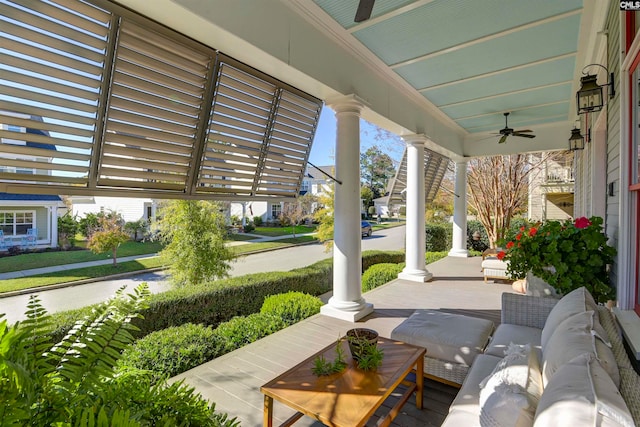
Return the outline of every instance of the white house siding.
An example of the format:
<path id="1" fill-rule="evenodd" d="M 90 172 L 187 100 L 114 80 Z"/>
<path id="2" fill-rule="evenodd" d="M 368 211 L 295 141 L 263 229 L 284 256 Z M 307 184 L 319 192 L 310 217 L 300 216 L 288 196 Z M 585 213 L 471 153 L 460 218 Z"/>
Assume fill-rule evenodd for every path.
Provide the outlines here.
<path id="1" fill-rule="evenodd" d="M 607 184 L 613 183 L 615 190 L 614 195 L 606 197 L 606 232 L 612 244 L 618 249 L 618 253 L 629 250 L 629 248 L 620 248 L 618 234 L 627 231 L 619 230 L 620 222 L 619 211 L 620 179 L 621 172 L 620 167 L 620 92 L 618 89 L 614 98 L 608 100 L 607 115 Z M 620 83 L 620 64 L 621 60 L 620 51 L 620 14 L 618 2 L 611 2 L 610 4 L 606 27 L 609 35 L 607 39 L 608 45 L 607 49 L 608 53 L 608 70 L 616 75 L 616 81 Z M 612 283 L 618 283 L 618 263 L 614 262 L 611 271 L 611 277 Z"/>
<path id="2" fill-rule="evenodd" d="M 93 202 L 89 202 L 86 198 L 71 198 L 72 202 L 72 213 L 80 218 L 84 217 L 88 213 L 94 213 L 114 211 L 122 215 L 123 219 L 128 222 L 137 221 L 141 219 L 146 219 L 146 206 L 153 204 L 153 199 L 139 198 L 107 197 L 101 197 L 97 196 L 92 198 Z"/>

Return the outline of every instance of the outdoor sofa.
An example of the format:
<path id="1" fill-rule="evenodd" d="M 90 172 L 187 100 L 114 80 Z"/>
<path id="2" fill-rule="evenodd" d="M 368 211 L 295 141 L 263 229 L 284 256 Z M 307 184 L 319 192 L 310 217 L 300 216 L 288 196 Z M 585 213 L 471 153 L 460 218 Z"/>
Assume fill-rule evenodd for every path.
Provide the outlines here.
<path id="1" fill-rule="evenodd" d="M 640 377 L 634 370 L 625 350 L 613 316 L 608 308 L 596 304 L 584 287 L 571 292 L 560 299 L 506 293 L 502 295 L 501 323 L 495 331 L 484 352 L 476 356 L 443 424 L 444 427 L 479 426 L 627 426 L 640 425 Z"/>

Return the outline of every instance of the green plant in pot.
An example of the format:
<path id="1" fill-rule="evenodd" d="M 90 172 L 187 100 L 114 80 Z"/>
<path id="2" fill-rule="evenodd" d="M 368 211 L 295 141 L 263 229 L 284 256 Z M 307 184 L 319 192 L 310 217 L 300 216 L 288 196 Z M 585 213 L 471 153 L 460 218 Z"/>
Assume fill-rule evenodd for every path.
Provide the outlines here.
<path id="1" fill-rule="evenodd" d="M 356 328 L 347 331 L 346 336 L 351 354 L 358 367 L 363 370 L 374 370 L 378 368 L 382 362 L 384 355 L 383 350 L 377 347 L 378 333 L 374 330 L 363 328 Z"/>
<path id="2" fill-rule="evenodd" d="M 498 258 L 509 262 L 507 271 L 513 278 L 522 279 L 530 272 L 545 281 L 562 295 L 582 286 L 587 288 L 597 302 L 603 303 L 615 298 L 615 289 L 610 285 L 608 267 L 613 261 L 617 250 L 607 244 L 607 237 L 603 229 L 603 218 L 594 216 L 590 218 L 581 217 L 574 220 L 558 221 L 549 221 L 531 226 L 523 226 L 514 238 L 504 243 L 505 250 L 498 253 Z"/>

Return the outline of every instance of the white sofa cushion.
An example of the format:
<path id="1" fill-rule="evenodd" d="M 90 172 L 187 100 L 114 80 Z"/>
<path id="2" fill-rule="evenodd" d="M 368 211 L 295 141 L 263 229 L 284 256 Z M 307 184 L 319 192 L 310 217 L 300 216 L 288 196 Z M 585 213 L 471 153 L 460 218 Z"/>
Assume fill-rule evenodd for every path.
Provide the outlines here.
<path id="1" fill-rule="evenodd" d="M 528 345 L 524 346 L 511 345 L 507 350 L 507 354 L 496 366 L 493 372 L 480 385 L 481 389 L 479 398 L 480 412 L 480 424 L 484 426 L 507 427 L 525 427 L 532 426 L 537 405 L 542 393 L 542 379 L 537 352 Z"/>
<path id="2" fill-rule="evenodd" d="M 597 306 L 591 294 L 583 287 L 574 290 L 562 297 L 550 312 L 546 320 L 541 336 L 541 342 L 543 349 L 553 333 L 560 324 L 566 319 L 576 314 L 589 310 L 593 310 L 597 314 Z"/>
<path id="3" fill-rule="evenodd" d="M 497 364 L 503 358 L 484 354 L 480 354 L 476 358 L 460 389 L 450 407 L 450 411 L 457 409 L 461 409 L 468 413 L 473 413 L 478 420 L 480 412 L 479 400 L 480 388 L 480 384 L 486 377 L 490 375 Z"/>
<path id="4" fill-rule="evenodd" d="M 530 327 L 503 323 L 497 327 L 484 353 L 504 358 L 506 349 L 511 343 L 521 345 L 529 344 L 538 351 L 538 357 L 541 358 L 541 329 Z"/>
<path id="5" fill-rule="evenodd" d="M 534 426 L 539 427 L 555 426 L 590 427 L 596 426 L 603 427 L 633 427 L 634 423 L 630 413 L 622 397 L 608 374 L 593 356 L 588 354 L 582 354 L 561 366 L 546 386 L 537 408 Z"/>
<path id="6" fill-rule="evenodd" d="M 397 340 L 426 348 L 428 357 L 452 362 L 466 366 L 470 366 L 477 355 L 482 353 L 494 328 L 494 324 L 489 320 L 432 310 L 422 309 L 416 311 L 391 332 L 391 338 Z"/>
<path id="7" fill-rule="evenodd" d="M 570 317 L 560 324 L 543 349 L 543 380 L 546 387 L 554 374 L 562 365 L 581 354 L 586 353 L 594 354 L 605 370 L 611 377 L 617 388 L 620 384 L 620 373 L 613 352 L 609 346 L 597 337 L 597 333 L 594 329 L 595 322 L 595 315 L 593 311 L 587 311 Z"/>

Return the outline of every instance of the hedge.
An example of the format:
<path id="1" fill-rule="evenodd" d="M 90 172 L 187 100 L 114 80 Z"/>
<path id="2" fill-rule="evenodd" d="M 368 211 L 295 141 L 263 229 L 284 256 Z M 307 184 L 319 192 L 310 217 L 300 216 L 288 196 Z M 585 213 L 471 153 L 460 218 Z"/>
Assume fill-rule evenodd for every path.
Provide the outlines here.
<path id="1" fill-rule="evenodd" d="M 155 380 L 176 375 L 273 333 L 319 312 L 322 303 L 319 298 L 296 292 L 267 297 L 259 313 L 236 317 L 222 323 L 215 329 L 210 326 L 187 324 L 154 332 L 138 340 L 131 346 L 125 350 L 117 368 L 120 372 L 131 368 L 151 371 Z M 291 323 L 281 318 L 279 313 L 288 313 L 287 317 Z"/>
<path id="2" fill-rule="evenodd" d="M 452 233 L 452 224 L 447 224 L 431 223 L 425 225 L 425 232 L 426 236 L 425 247 L 427 252 L 436 252 L 447 251 L 451 249 Z"/>
<path id="3" fill-rule="evenodd" d="M 297 291 L 313 295 L 320 295 L 332 290 L 332 259 L 326 259 L 306 267 L 284 272 L 257 273 L 205 283 L 198 285 L 172 289 L 162 293 L 152 295 L 149 299 L 148 308 L 142 311 L 143 319 L 135 319 L 135 324 L 140 330 L 136 335 L 137 339 L 152 332 L 188 323 L 216 326 L 236 316 L 245 316 L 259 311 L 266 297 L 291 291 Z M 93 305 L 80 309 L 57 313 L 52 316 L 54 340 L 60 340 L 71 328 L 76 320 L 92 310 Z M 367 269 L 372 265 L 383 262 L 404 261 L 404 252 L 364 251 L 362 258 L 363 269 Z"/>

